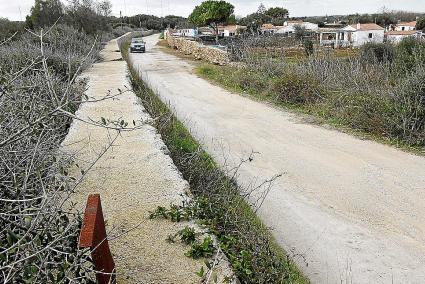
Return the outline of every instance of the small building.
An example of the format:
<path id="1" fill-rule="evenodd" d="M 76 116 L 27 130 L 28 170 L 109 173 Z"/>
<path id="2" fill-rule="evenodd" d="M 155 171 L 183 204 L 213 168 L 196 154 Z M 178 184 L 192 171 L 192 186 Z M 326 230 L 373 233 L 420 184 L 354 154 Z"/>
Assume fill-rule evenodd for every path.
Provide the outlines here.
<path id="1" fill-rule="evenodd" d="M 295 33 L 295 26 L 289 25 L 286 26 L 276 27 L 277 31 L 276 29 L 275 34 L 286 35 L 290 36 L 291 35 Z"/>
<path id="2" fill-rule="evenodd" d="M 197 36 L 198 34 L 198 30 L 196 29 L 176 29 L 178 30 L 173 30 L 171 34 L 174 36 L 179 37 L 191 37 L 193 38 Z"/>
<path id="3" fill-rule="evenodd" d="M 422 37 L 422 33 L 421 31 L 413 30 L 404 30 L 400 31 L 394 30 L 396 31 L 389 31 L 385 33 L 385 38 L 387 42 L 395 43 L 399 43 L 401 41 L 405 38 L 411 37 L 420 39 Z"/>
<path id="4" fill-rule="evenodd" d="M 347 31 L 342 28 L 338 27 L 335 28 L 331 27 L 327 27 L 323 28 L 320 28 L 318 34 L 319 32 L 319 42 L 321 46 L 329 46 L 335 48 L 352 46 L 352 33 L 351 31 Z"/>
<path id="5" fill-rule="evenodd" d="M 291 27 L 295 28 L 295 26 L 299 26 L 309 31 L 318 31 L 319 27 L 318 28 L 318 24 L 313 23 L 309 22 L 305 22 L 300 20 L 301 21 L 288 21 L 284 22 L 284 27 Z"/>
<path id="6" fill-rule="evenodd" d="M 266 23 L 261 26 L 260 31 L 259 29 L 260 34 L 267 35 L 272 35 L 276 33 L 276 32 L 279 28 L 270 23 Z"/>
<path id="7" fill-rule="evenodd" d="M 397 31 L 412 31 L 416 30 L 416 27 L 417 21 L 412 21 L 410 22 L 401 22 L 396 25 L 394 30 Z"/>
<path id="8" fill-rule="evenodd" d="M 220 36 L 227 37 L 231 37 L 239 35 L 243 33 L 247 28 L 246 26 L 236 25 L 228 25 L 224 26 L 219 26 L 218 28 L 218 32 Z"/>
<path id="9" fill-rule="evenodd" d="M 198 35 L 211 36 L 215 36 L 215 32 L 213 28 L 209 27 L 199 27 L 198 30 Z"/>
<path id="10" fill-rule="evenodd" d="M 351 31 L 351 37 L 349 34 L 347 39 L 351 41 L 353 47 L 358 47 L 367 43 L 373 42 L 374 43 L 383 43 L 384 39 L 385 29 L 382 27 L 374 23 L 367 23 L 363 24 L 357 23 L 359 24 L 350 25 L 344 28 L 344 30 L 350 33 Z"/>
<path id="11" fill-rule="evenodd" d="M 385 31 L 383 27 L 373 23 L 362 24 L 358 23 L 359 24 L 351 25 L 341 28 L 342 27 L 329 28 L 331 27 L 323 28 L 319 28 L 319 37 L 320 45 L 325 46 L 333 46 L 334 48 L 345 47 L 358 47 L 370 42 L 379 43 L 383 43 L 384 39 L 384 35 Z"/>

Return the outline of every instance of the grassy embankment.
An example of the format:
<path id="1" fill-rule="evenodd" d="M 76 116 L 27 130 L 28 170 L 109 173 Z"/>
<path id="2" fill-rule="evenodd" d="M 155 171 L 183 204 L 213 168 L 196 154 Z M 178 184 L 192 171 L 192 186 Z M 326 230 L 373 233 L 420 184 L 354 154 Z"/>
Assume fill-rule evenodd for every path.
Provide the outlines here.
<path id="1" fill-rule="evenodd" d="M 284 109 L 310 115 L 316 123 L 323 123 L 363 138 L 371 139 L 398 147 L 417 154 L 425 155 L 425 70 L 425 44 L 410 41 L 393 48 L 386 46 L 368 46 L 361 50 L 336 50 L 329 53 L 323 52 L 307 57 L 301 53 L 290 53 L 277 60 L 275 56 L 267 58 L 267 53 L 252 52 L 246 55 L 246 61 L 239 65 L 219 66 L 204 62 L 197 64 L 195 70 L 198 75 L 233 92 L 246 95 L 257 100 L 267 102 Z"/>
<path id="2" fill-rule="evenodd" d="M 236 183 L 226 175 L 183 125 L 172 113 L 168 107 L 144 84 L 137 71 L 129 64 L 130 71 L 133 87 L 137 95 L 141 98 L 146 109 L 155 120 L 155 126 L 169 150 L 173 161 L 190 185 L 191 192 L 194 196 L 194 201 L 190 210 L 190 215 L 197 219 L 217 237 L 220 248 L 227 256 L 239 280 L 243 283 L 310 283 L 307 279 L 303 276 L 286 254 L 276 243 L 269 230 L 259 219 L 252 208 L 240 194 L 240 189 Z M 128 59 L 128 44 L 122 47 L 124 57 Z"/>

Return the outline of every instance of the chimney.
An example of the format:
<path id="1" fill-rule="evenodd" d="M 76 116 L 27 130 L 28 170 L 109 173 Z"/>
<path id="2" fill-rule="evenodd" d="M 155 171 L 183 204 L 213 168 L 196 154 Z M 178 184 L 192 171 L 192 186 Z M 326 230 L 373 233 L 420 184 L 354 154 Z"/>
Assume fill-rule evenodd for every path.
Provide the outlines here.
<path id="1" fill-rule="evenodd" d="M 360 30 L 361 28 L 361 24 L 359 23 L 357 23 L 357 30 Z"/>

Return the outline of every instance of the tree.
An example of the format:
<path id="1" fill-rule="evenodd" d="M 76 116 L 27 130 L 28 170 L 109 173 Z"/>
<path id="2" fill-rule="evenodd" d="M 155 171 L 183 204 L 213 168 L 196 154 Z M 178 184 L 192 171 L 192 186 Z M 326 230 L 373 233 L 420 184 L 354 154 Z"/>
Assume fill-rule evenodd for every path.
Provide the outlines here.
<path id="1" fill-rule="evenodd" d="M 24 26 L 22 22 L 9 21 L 8 19 L 0 17 L 0 42 L 1 42 L 7 39 L 12 36 L 16 33 L 20 33 L 24 31 Z"/>
<path id="2" fill-rule="evenodd" d="M 271 19 L 271 17 L 265 14 L 258 13 L 254 13 L 249 15 L 248 15 L 240 20 L 240 24 L 247 26 L 249 30 L 250 30 L 252 34 L 256 34 L 264 23 L 270 23 Z"/>
<path id="3" fill-rule="evenodd" d="M 273 25 L 275 25 L 280 26 L 284 24 L 285 20 L 289 15 L 289 13 L 287 9 L 279 7 L 273 7 L 275 8 L 270 8 L 264 13 L 271 18 L 271 21 Z"/>
<path id="4" fill-rule="evenodd" d="M 235 15 L 232 14 L 229 18 L 226 23 L 228 25 L 233 25 L 237 24 L 237 20 Z"/>
<path id="5" fill-rule="evenodd" d="M 295 25 L 294 27 L 295 31 L 295 38 L 300 41 L 302 41 L 307 35 L 307 30 L 303 27 L 299 25 Z"/>
<path id="6" fill-rule="evenodd" d="M 68 5 L 65 10 L 66 10 L 66 22 L 81 31 L 83 31 L 89 34 L 99 34 L 100 32 L 108 30 L 107 20 L 105 15 L 109 13 L 108 9 L 110 9 L 108 1 L 103 2 L 103 7 L 101 10 L 94 0 L 70 0 Z"/>
<path id="7" fill-rule="evenodd" d="M 101 16 L 107 17 L 111 16 L 112 12 L 112 5 L 110 1 L 109 0 L 106 0 L 99 2 L 97 5 L 98 14 L 103 15 Z"/>
<path id="8" fill-rule="evenodd" d="M 273 18 L 271 19 L 287 18 L 289 15 L 289 13 L 287 9 L 279 7 L 270 8 L 264 13 L 269 16 Z"/>
<path id="9" fill-rule="evenodd" d="M 62 17 L 64 13 L 64 9 L 62 4 L 60 0 L 35 0 L 35 5 L 31 8 L 30 15 L 26 19 L 26 25 L 31 28 L 35 28 L 40 27 L 49 26 L 53 25 L 56 21 Z"/>
<path id="10" fill-rule="evenodd" d="M 262 2 L 258 8 L 257 13 L 260 14 L 265 14 L 266 12 L 266 8 Z"/>
<path id="11" fill-rule="evenodd" d="M 209 0 L 204 2 L 200 5 L 195 7 L 188 19 L 190 22 L 197 26 L 202 26 L 209 25 L 215 30 L 216 34 L 216 42 L 218 42 L 218 25 L 221 24 L 226 23 L 234 11 L 234 6 L 226 1 L 219 1 Z"/>
<path id="12" fill-rule="evenodd" d="M 418 30 L 423 30 L 421 31 L 425 32 L 425 17 L 423 17 L 417 21 L 416 28 Z"/>

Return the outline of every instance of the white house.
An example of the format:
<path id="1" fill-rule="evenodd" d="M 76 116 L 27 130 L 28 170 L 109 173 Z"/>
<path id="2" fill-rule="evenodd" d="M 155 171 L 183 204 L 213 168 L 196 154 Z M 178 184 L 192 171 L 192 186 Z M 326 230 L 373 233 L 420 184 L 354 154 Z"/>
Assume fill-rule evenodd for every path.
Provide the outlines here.
<path id="1" fill-rule="evenodd" d="M 304 22 L 300 20 L 301 21 L 285 21 L 283 26 L 274 26 L 273 24 L 269 23 L 263 24 L 261 28 L 260 29 L 261 34 L 287 34 L 287 35 L 295 33 L 296 27 L 299 26 L 309 31 L 316 31 L 319 29 L 317 24 L 312 23 L 308 22 Z"/>
<path id="2" fill-rule="evenodd" d="M 420 38 L 422 37 L 422 33 L 421 31 L 413 30 L 406 30 L 400 31 L 394 30 L 396 31 L 389 31 L 385 33 L 386 40 L 389 42 L 394 43 L 398 43 L 404 39 L 405 38 L 409 37 Z"/>
<path id="3" fill-rule="evenodd" d="M 295 26 L 288 25 L 286 26 L 276 27 L 277 29 L 275 32 L 275 34 L 284 34 L 289 35 L 295 33 Z"/>
<path id="4" fill-rule="evenodd" d="M 413 22 L 402 22 L 398 23 L 395 27 L 395 31 L 411 31 L 416 30 L 416 26 L 417 22 L 415 21 L 411 21 Z"/>
<path id="5" fill-rule="evenodd" d="M 385 29 L 377 24 L 371 23 L 362 24 L 358 23 L 359 24 L 350 25 L 342 29 L 347 32 L 347 38 L 344 40 L 349 40 L 354 47 L 358 47 L 365 44 L 370 42 L 377 43 L 383 43 L 384 39 Z M 351 37 L 350 35 L 351 32 Z"/>
<path id="6" fill-rule="evenodd" d="M 198 35 L 213 36 L 215 35 L 215 32 L 213 28 L 209 27 L 199 27 L 198 30 Z"/>
<path id="7" fill-rule="evenodd" d="M 270 23 L 266 23 L 261 26 L 260 31 L 261 34 L 266 34 L 271 35 L 275 33 L 281 27 L 277 27 Z"/>
<path id="8" fill-rule="evenodd" d="M 225 26 L 219 26 L 218 29 L 218 34 L 224 37 L 230 37 L 234 36 L 239 35 L 248 28 L 246 26 L 236 25 L 229 25 Z"/>
<path id="9" fill-rule="evenodd" d="M 284 23 L 284 27 L 292 27 L 299 26 L 307 30 L 312 31 L 316 31 L 319 29 L 318 24 L 313 23 L 309 22 L 297 21 L 285 21 Z"/>
<path id="10" fill-rule="evenodd" d="M 330 46 L 336 48 L 343 47 L 347 47 L 352 45 L 352 31 L 348 31 L 343 29 L 344 28 L 333 28 L 327 27 L 325 28 L 320 28 L 319 31 L 319 41 L 321 46 Z"/>
<path id="11" fill-rule="evenodd" d="M 319 29 L 319 40 L 321 45 L 330 45 L 336 48 L 341 47 L 346 47 L 350 46 L 357 47 L 369 42 L 379 43 L 383 43 L 385 30 L 380 26 L 374 23 L 349 25 L 343 28 L 323 28 Z"/>
<path id="12" fill-rule="evenodd" d="M 174 30 L 172 33 L 173 36 L 182 37 L 195 37 L 198 33 L 197 29 L 176 29 L 178 30 Z"/>

